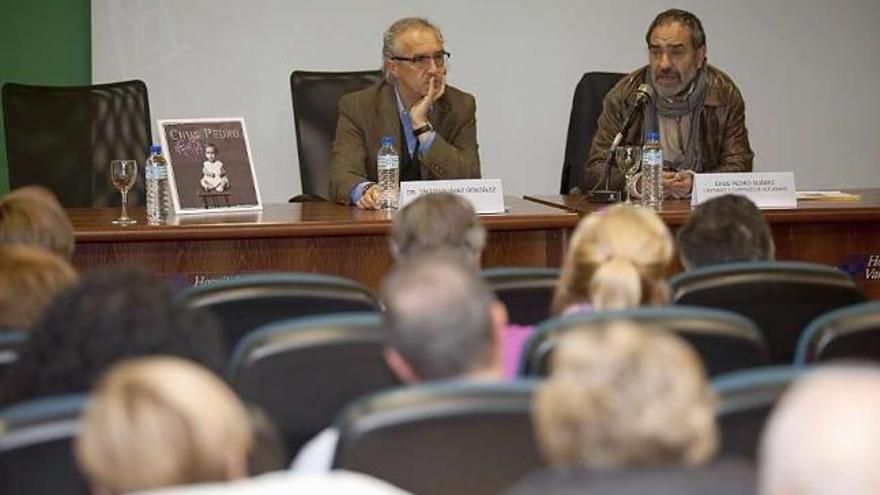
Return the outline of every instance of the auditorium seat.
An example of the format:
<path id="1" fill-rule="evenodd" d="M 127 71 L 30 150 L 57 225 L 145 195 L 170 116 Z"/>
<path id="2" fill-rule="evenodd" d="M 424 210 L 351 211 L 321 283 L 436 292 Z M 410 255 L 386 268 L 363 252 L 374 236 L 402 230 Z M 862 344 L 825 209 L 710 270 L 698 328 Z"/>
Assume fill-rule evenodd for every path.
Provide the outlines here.
<path id="1" fill-rule="evenodd" d="M 506 306 L 510 323 L 520 325 L 534 325 L 550 317 L 550 310 L 553 296 L 560 271 L 556 268 L 524 267 L 497 267 L 483 270 L 482 275 L 494 292 L 497 298 Z"/>
<path id="2" fill-rule="evenodd" d="M 801 366 L 814 362 L 821 362 L 840 359 L 860 359 L 880 361 L 880 302 L 874 301 L 841 308 L 822 315 L 810 323 L 799 340 L 795 357 L 795 364 Z"/>
<path id="3" fill-rule="evenodd" d="M 552 354 L 561 335 L 575 327 L 605 322 L 627 320 L 653 327 L 663 328 L 675 333 L 689 343 L 700 356 L 710 377 L 740 369 L 764 366 L 769 362 L 766 345 L 754 323 L 737 314 L 726 311 L 692 307 L 663 307 L 648 307 L 577 314 L 554 318 L 541 323 L 523 347 L 519 369 L 520 376 L 547 376 Z"/>

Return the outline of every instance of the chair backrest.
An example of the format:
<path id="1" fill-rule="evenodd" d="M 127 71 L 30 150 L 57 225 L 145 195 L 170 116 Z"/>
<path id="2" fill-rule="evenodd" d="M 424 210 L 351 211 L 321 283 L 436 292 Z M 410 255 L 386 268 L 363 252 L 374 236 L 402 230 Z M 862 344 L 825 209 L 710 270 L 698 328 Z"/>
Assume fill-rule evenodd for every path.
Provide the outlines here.
<path id="1" fill-rule="evenodd" d="M 606 94 L 618 81 L 624 77 L 625 73 L 595 72 L 589 72 L 584 74 L 575 88 L 567 136 L 565 156 L 561 175 L 560 194 L 567 194 L 575 187 L 583 189 L 583 175 L 589 152 L 597 127 L 597 122 L 603 108 L 603 101 Z"/>
<path id="2" fill-rule="evenodd" d="M 507 307 L 510 323 L 521 325 L 534 325 L 549 318 L 552 299 L 560 272 L 558 268 L 518 267 L 498 267 L 483 270 L 482 275 L 494 292 L 497 298 Z"/>
<path id="3" fill-rule="evenodd" d="M 752 460 L 756 459 L 765 422 L 776 403 L 788 387 L 808 370 L 803 368 L 799 369 L 791 366 L 774 366 L 734 372 L 714 378 L 711 383 L 712 388 L 719 400 L 718 419 L 721 436 L 721 455 Z"/>
<path id="4" fill-rule="evenodd" d="M 842 308 L 822 315 L 809 324 L 799 340 L 795 357 L 795 365 L 802 366 L 809 363 L 841 359 L 863 359 L 880 361 L 880 302 L 875 301 Z"/>
<path id="5" fill-rule="evenodd" d="M 348 312 L 379 311 L 381 306 L 377 298 L 363 285 L 345 278 L 317 274 L 292 272 L 280 273 L 251 274 L 189 288 L 180 294 L 181 299 L 191 307 L 206 308 L 213 312 L 220 320 L 228 349 L 232 350 L 244 335 L 268 323 L 304 316 Z"/>
<path id="6" fill-rule="evenodd" d="M 730 310 L 746 316 L 757 324 L 769 346 L 771 361 L 782 364 L 791 363 L 798 338 L 808 323 L 818 316 L 834 309 L 865 301 L 865 297 L 847 274 L 830 267 L 813 263 L 770 261 L 757 262 L 738 262 L 700 268 L 679 274 L 670 279 L 674 304 L 709 307 Z"/>
<path id="7" fill-rule="evenodd" d="M 0 410 L 0 493 L 23 495 L 51 494 L 68 495 L 86 495 L 90 493 L 86 482 L 77 467 L 72 448 L 72 442 L 79 429 L 79 415 L 88 399 L 84 393 L 36 399 L 16 404 Z"/>
<path id="8" fill-rule="evenodd" d="M 385 342 L 384 321 L 380 313 L 348 313 L 343 314 L 292 319 L 274 323 L 254 331 L 241 341 L 230 360 L 228 375 L 231 384 L 246 401 L 259 405 L 274 421 L 284 438 L 289 454 L 293 455 L 311 438 L 328 426 L 347 404 L 364 395 L 399 384 L 398 380 L 385 364 L 383 353 Z"/>
<path id="9" fill-rule="evenodd" d="M 302 189 L 303 194 L 291 199 L 291 201 L 306 201 L 320 198 L 329 199 L 329 173 L 331 162 L 331 150 L 336 131 L 338 102 L 343 95 L 368 87 L 382 79 L 381 71 L 328 72 L 292 71 L 290 78 L 293 110 Z"/>
<path id="10" fill-rule="evenodd" d="M 411 492 L 423 495 L 444 494 L 464 495 L 498 493 L 528 473 L 542 466 L 534 437 L 529 411 L 534 384 L 530 382 L 507 383 L 446 382 L 411 386 L 372 395 L 357 402 L 346 409 L 337 421 L 340 434 L 333 464 L 334 468 L 362 472 L 384 480 Z"/>
<path id="11" fill-rule="evenodd" d="M 767 348 L 755 324 L 740 315 L 726 311 L 702 308 L 669 306 L 665 307 L 646 307 L 570 315 L 552 319 L 540 324 L 524 346 L 521 357 L 519 371 L 520 376 L 546 376 L 549 372 L 551 356 L 562 334 L 580 324 L 626 320 L 664 328 L 677 334 L 690 344 L 702 359 L 708 375 L 713 376 L 741 369 L 763 366 L 768 364 Z"/>
<path id="12" fill-rule="evenodd" d="M 2 94 L 9 176 L 9 184 L 12 189 L 31 184 L 42 185 L 51 190 L 65 207 L 82 207 L 120 205 L 120 194 L 111 184 L 109 178 L 109 162 L 114 159 L 135 159 L 139 164 L 138 178 L 128 200 L 130 205 L 144 204 L 144 175 L 141 167 L 152 140 L 147 87 L 142 81 L 134 80 L 93 86 L 61 87 L 36 86 L 10 83 L 3 85 Z"/>

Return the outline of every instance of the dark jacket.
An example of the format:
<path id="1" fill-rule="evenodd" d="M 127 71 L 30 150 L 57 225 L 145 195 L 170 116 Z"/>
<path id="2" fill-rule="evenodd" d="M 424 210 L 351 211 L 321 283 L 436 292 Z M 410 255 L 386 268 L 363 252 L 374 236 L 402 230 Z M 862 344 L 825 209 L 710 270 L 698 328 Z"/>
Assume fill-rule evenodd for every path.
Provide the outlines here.
<path id="1" fill-rule="evenodd" d="M 699 132 L 702 133 L 704 172 L 751 172 L 754 154 L 750 147 L 745 121 L 744 103 L 740 92 L 730 77 L 720 70 L 707 64 L 707 88 Z M 636 89 L 647 80 L 649 68 L 645 66 L 624 77 L 606 95 L 586 165 L 583 185 L 586 191 L 592 190 L 602 178 L 602 172 L 609 147 L 634 102 Z M 636 119 L 622 143 L 642 144 L 644 139 L 641 119 Z M 622 172 L 611 167 L 611 189 L 622 190 L 625 182 Z"/>

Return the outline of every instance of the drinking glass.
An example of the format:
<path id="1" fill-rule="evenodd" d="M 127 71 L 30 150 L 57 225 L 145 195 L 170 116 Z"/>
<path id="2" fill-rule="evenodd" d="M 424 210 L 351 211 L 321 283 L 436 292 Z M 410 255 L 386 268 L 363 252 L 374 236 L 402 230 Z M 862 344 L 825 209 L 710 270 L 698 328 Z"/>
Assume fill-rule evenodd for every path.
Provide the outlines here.
<path id="1" fill-rule="evenodd" d="M 641 147 L 637 146 L 619 146 L 615 152 L 615 164 L 624 176 L 626 181 L 625 190 L 625 204 L 632 204 L 631 192 L 633 189 L 635 178 L 641 167 Z"/>
<path id="2" fill-rule="evenodd" d="M 112 160 L 110 164 L 110 179 L 115 188 L 119 190 L 121 194 L 121 213 L 120 217 L 112 221 L 113 224 L 124 226 L 131 225 L 138 222 L 134 219 L 129 217 L 127 213 L 127 194 L 134 184 L 137 177 L 137 162 L 134 160 Z"/>

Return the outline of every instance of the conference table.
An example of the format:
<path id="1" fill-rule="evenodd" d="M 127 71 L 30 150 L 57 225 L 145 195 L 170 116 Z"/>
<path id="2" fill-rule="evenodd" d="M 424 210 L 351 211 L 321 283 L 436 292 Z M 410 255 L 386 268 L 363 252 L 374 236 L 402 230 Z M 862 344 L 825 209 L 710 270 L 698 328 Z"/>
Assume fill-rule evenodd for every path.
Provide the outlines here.
<path id="1" fill-rule="evenodd" d="M 172 278 L 194 285 L 245 273 L 272 271 L 303 271 L 342 276 L 356 280 L 376 290 L 392 264 L 388 240 L 394 211 L 366 211 L 332 203 L 304 203 L 267 204 L 262 211 L 245 213 L 220 213 L 172 216 L 165 225 L 147 225 L 144 208 L 129 208 L 129 213 L 139 223 L 124 228 L 110 223 L 119 215 L 119 208 L 76 208 L 67 210 L 75 230 L 76 246 L 73 261 L 78 268 L 84 270 L 111 265 L 139 265 L 164 278 Z M 580 217 L 575 212 L 514 197 L 505 197 L 506 212 L 480 216 L 488 231 L 487 245 L 483 255 L 483 266 L 560 266 L 568 237 Z"/>
<path id="2" fill-rule="evenodd" d="M 797 208 L 781 209 L 766 209 L 761 212 L 773 231 L 777 259 L 814 262 L 837 267 L 849 273 L 869 298 L 880 299 L 880 189 L 854 189 L 844 191 L 858 196 L 850 199 L 823 199 L 798 200 Z M 586 202 L 582 196 L 542 195 L 526 195 L 525 199 L 582 215 L 588 214 L 604 206 Z M 665 200 L 661 217 L 673 232 L 685 223 L 692 211 L 688 200 Z"/>

